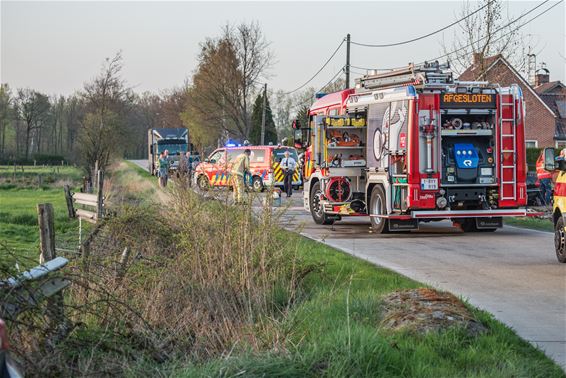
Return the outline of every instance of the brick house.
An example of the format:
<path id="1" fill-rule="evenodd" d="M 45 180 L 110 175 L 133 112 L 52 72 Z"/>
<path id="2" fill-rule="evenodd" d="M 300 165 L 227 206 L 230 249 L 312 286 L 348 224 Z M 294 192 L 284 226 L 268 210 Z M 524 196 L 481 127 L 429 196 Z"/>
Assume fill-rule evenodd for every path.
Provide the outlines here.
<path id="1" fill-rule="evenodd" d="M 535 84 L 531 86 L 501 54 L 481 59 L 479 54 L 475 54 L 473 64 L 460 75 L 459 80 L 464 81 L 487 81 L 505 86 L 517 84 L 522 90 L 525 101 L 526 118 L 525 123 L 525 133 L 527 147 L 559 147 L 566 146 L 566 88 L 560 81 L 550 82 L 548 70 L 543 69 L 537 72 Z"/>

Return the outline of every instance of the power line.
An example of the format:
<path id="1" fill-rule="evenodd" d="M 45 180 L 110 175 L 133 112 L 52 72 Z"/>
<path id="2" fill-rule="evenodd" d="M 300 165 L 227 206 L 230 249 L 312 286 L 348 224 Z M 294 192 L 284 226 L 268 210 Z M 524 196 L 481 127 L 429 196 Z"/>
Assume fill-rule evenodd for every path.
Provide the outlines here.
<path id="1" fill-rule="evenodd" d="M 563 2 L 565 0 L 561 0 L 534 17 L 506 33 L 491 42 L 496 42 L 516 31 L 528 24 L 549 11 L 555 7 Z M 542 3 L 538 5 L 531 9 L 527 12 L 503 26 L 494 31 L 492 34 L 496 33 L 504 29 L 518 21 L 522 18 L 531 13 L 546 3 L 551 0 L 547 0 Z M 439 60 L 443 58 L 447 57 L 457 52 L 464 50 L 485 39 L 490 36 L 486 36 L 483 37 L 453 51 L 432 59 L 432 61 Z"/>
<path id="2" fill-rule="evenodd" d="M 343 66 L 340 70 L 336 72 L 330 80 L 316 92 L 314 93 L 318 93 L 319 92 L 327 86 L 331 84 L 336 79 L 338 75 L 344 71 L 345 66 Z"/>
<path id="3" fill-rule="evenodd" d="M 421 40 L 443 31 L 467 19 L 492 4 L 495 0 L 491 0 L 483 6 L 473 12 L 458 20 L 446 26 L 425 35 L 408 40 L 394 43 L 384 44 L 373 44 L 361 43 L 353 41 L 351 42 L 352 44 L 364 47 L 374 47 L 378 48 L 389 47 L 397 46 L 406 44 Z"/>
<path id="4" fill-rule="evenodd" d="M 308 80 L 305 83 L 293 90 L 285 93 L 287 95 L 295 92 L 301 89 L 311 82 L 327 65 L 333 58 L 339 50 L 344 43 L 346 39 L 342 39 L 341 43 L 338 46 L 327 60 L 317 72 Z"/>
<path id="5" fill-rule="evenodd" d="M 320 91 L 323 89 L 334 81 L 339 74 L 344 72 L 345 65 L 344 67 L 341 67 L 339 71 L 337 71 L 327 83 L 314 93 L 322 92 Z M 293 105 L 290 109 L 293 110 L 301 107 L 313 101 L 312 97 L 309 97 L 309 98 L 297 104 Z"/>

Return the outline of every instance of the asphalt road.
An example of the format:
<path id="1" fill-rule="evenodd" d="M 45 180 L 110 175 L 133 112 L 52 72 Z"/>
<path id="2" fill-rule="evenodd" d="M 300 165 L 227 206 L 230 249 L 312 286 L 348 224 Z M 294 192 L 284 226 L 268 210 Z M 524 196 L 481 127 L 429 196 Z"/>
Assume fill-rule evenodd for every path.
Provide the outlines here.
<path id="1" fill-rule="evenodd" d="M 148 169 L 148 160 L 146 159 L 142 159 L 144 160 L 128 160 L 131 162 L 137 165 L 143 169 L 147 171 Z"/>
<path id="2" fill-rule="evenodd" d="M 559 264 L 554 256 L 553 233 L 522 229 L 508 226 L 493 233 L 463 233 L 453 228 L 449 222 L 439 222 L 422 225 L 420 231 L 407 234 L 378 235 L 371 233 L 368 218 L 346 218 L 332 226 L 315 225 L 310 215 L 302 209 L 302 193 L 298 192 L 289 199 L 283 197 L 283 206 L 287 207 L 286 215 L 282 219 L 282 225 L 305 236 L 322 242 L 357 257 L 390 269 L 413 279 L 453 293 L 467 299 L 472 305 L 490 312 L 498 319 L 515 330 L 521 337 L 538 346 L 566 370 L 566 264 Z M 147 161 L 132 161 L 147 170 Z"/>

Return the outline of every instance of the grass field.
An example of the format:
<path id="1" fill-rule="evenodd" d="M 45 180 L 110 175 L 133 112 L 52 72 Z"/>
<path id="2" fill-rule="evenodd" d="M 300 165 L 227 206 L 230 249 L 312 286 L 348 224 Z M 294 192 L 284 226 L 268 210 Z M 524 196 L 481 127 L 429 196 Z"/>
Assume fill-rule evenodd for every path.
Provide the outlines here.
<path id="1" fill-rule="evenodd" d="M 180 361 L 160 366 L 144 366 L 161 374 L 184 377 L 234 376 L 257 377 L 443 377 L 564 377 L 564 372 L 541 352 L 519 337 L 511 330 L 497 321 L 488 313 L 469 307 L 474 317 L 486 327 L 487 331 L 472 337 L 465 329 L 455 328 L 423 335 L 409 330 L 399 332 L 389 330 L 382 326 L 383 315 L 382 296 L 395 291 L 419 287 L 423 285 L 391 271 L 376 266 L 295 234 L 280 230 L 277 236 L 285 241 L 290 256 L 296 251 L 302 264 L 318 267 L 308 276 L 301 286 L 299 299 L 280 320 L 275 332 L 281 339 L 278 347 L 267 350 L 254 350 L 238 344 L 225 357 L 187 366 L 185 362 Z M 260 336 L 266 339 L 275 338 L 271 332 Z M 138 367 L 130 372 L 134 376 L 140 373 Z M 216 208 L 216 204 L 210 202 L 211 210 Z M 128 165 L 129 175 L 133 167 Z"/>
<path id="2" fill-rule="evenodd" d="M 0 243 L 4 243 L 18 255 L 37 262 L 39 243 L 39 236 L 37 216 L 37 204 L 44 203 L 52 203 L 55 213 L 55 223 L 57 247 L 68 247 L 78 243 L 78 221 L 68 219 L 67 210 L 63 188 L 64 184 L 77 184 L 81 176 L 81 170 L 71 167 L 64 167 L 57 170 L 50 167 L 24 167 L 24 172 L 18 171 L 15 183 L 12 174 L 13 167 L 0 166 Z M 36 181 L 39 174 L 43 177 L 41 186 L 38 186 Z"/>
<path id="3" fill-rule="evenodd" d="M 15 173 L 13 166 L 0 165 L 0 188 L 35 188 L 42 187 L 46 188 L 61 187 L 65 184 L 70 183 L 78 183 L 83 175 L 82 171 L 76 167 L 68 166 L 16 166 Z"/>
<path id="4" fill-rule="evenodd" d="M 553 232 L 554 230 L 553 224 L 551 220 L 547 219 L 542 219 L 531 217 L 509 217 L 504 219 L 504 223 L 507 225 L 537 230 L 542 231 L 546 231 Z"/>

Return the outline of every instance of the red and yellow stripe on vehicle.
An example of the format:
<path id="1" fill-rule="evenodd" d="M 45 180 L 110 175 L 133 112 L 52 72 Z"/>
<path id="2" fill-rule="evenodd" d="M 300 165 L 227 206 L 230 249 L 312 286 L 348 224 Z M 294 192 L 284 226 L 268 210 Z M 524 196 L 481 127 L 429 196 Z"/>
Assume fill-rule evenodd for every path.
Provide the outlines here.
<path id="1" fill-rule="evenodd" d="M 274 180 L 277 183 L 282 183 L 284 179 L 284 172 L 280 165 L 280 163 L 276 162 L 274 162 L 272 166 L 273 170 L 273 174 Z M 300 175 L 298 167 L 296 167 L 294 172 L 292 181 L 295 182 L 299 182 L 300 178 Z"/>
<path id="2" fill-rule="evenodd" d="M 560 172 L 556 178 L 556 182 L 554 188 L 554 194 L 553 198 L 554 202 L 553 206 L 553 210 L 559 209 L 562 214 L 566 214 L 566 172 Z"/>
<path id="3" fill-rule="evenodd" d="M 227 174 L 223 173 L 217 173 L 211 177 L 210 182 L 212 186 L 223 186 L 228 184 L 229 182 L 229 178 Z"/>

